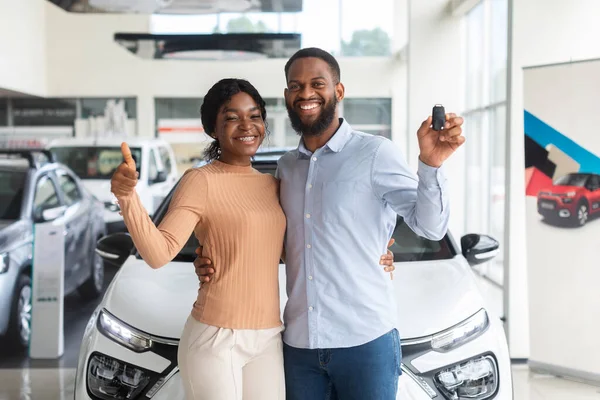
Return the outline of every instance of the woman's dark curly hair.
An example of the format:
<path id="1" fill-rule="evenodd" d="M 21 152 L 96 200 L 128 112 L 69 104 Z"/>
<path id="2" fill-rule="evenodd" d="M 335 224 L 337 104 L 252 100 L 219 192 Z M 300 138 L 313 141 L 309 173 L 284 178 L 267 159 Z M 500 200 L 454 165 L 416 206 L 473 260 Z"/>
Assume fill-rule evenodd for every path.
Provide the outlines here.
<path id="1" fill-rule="evenodd" d="M 222 106 L 228 103 L 234 95 L 243 92 L 251 96 L 256 103 L 260 110 L 262 118 L 265 124 L 265 130 L 267 135 L 266 125 L 267 111 L 266 113 L 265 102 L 257 90 L 251 83 L 243 79 L 227 78 L 219 81 L 211 87 L 205 96 L 202 104 L 200 110 L 202 124 L 206 133 L 212 137 L 215 133 L 217 117 Z M 220 147 L 218 140 L 214 140 L 206 149 L 204 153 L 204 158 L 209 162 L 218 158 Z"/>

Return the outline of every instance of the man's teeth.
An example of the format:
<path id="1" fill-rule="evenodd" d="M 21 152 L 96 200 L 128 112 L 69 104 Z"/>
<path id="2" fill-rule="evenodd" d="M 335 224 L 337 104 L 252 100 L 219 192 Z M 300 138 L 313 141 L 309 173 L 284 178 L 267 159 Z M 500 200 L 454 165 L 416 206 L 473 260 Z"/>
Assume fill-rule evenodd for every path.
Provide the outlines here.
<path id="1" fill-rule="evenodd" d="M 254 136 L 251 136 L 247 137 L 243 137 L 237 138 L 237 140 L 249 142 L 254 140 L 255 138 Z"/>
<path id="2" fill-rule="evenodd" d="M 312 103 L 314 104 L 302 105 L 300 107 L 301 109 L 306 110 L 314 109 L 314 108 L 318 107 L 318 104 L 316 103 Z"/>

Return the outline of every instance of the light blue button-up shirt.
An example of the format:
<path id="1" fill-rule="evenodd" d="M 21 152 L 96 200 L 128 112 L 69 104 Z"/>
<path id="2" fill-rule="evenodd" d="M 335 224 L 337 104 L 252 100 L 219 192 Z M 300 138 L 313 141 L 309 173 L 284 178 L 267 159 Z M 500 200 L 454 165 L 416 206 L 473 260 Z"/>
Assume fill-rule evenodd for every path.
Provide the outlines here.
<path id="1" fill-rule="evenodd" d="M 446 181 L 441 168 L 432 168 L 419 161 L 417 177 L 409 168 L 400 151 L 389 139 L 356 131 L 342 119 L 342 125 L 325 146 L 312 153 L 304 147 L 302 139 L 298 148 L 284 155 L 279 161 L 277 175 L 281 181 L 280 199 L 287 218 L 286 248 L 287 288 L 288 301 L 284 313 L 284 342 L 291 346 L 301 348 L 336 348 L 357 346 L 372 341 L 397 326 L 397 312 L 393 283 L 379 262 L 392 235 L 398 213 L 417 234 L 432 239 L 440 239 L 446 233 L 449 215 L 448 200 L 445 190 Z"/>

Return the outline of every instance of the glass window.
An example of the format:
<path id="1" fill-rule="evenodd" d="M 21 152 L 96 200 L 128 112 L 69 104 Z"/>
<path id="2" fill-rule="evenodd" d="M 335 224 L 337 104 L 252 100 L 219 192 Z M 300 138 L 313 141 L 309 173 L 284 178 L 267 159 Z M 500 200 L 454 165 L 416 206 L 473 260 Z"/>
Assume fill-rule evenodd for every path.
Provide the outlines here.
<path id="1" fill-rule="evenodd" d="M 552 183 L 556 186 L 567 186 L 582 187 L 586 186 L 590 176 L 589 174 L 582 174 L 572 173 L 560 177 Z"/>
<path id="2" fill-rule="evenodd" d="M 467 218 L 465 227 L 468 232 L 486 232 L 487 227 L 485 223 L 487 217 L 483 210 L 484 203 L 487 199 L 484 182 L 487 178 L 485 170 L 483 152 L 483 112 L 476 112 L 468 116 L 465 120 L 464 136 L 468 138 L 469 144 L 469 150 L 466 155 L 466 168 L 467 180 L 466 178 L 465 209 L 470 211 L 466 215 Z"/>
<path id="3" fill-rule="evenodd" d="M 484 55 L 484 32 L 485 16 L 484 12 L 485 2 L 480 2 L 467 16 L 467 30 L 466 34 L 467 44 L 466 97 L 466 106 L 468 110 L 474 109 L 484 105 L 483 94 L 484 64 L 485 60 Z"/>
<path id="4" fill-rule="evenodd" d="M 466 15 L 466 40 L 467 60 L 465 72 L 466 92 L 465 134 L 468 138 L 469 144 L 466 148 L 466 162 L 465 209 L 470 210 L 465 216 L 465 228 L 470 232 L 481 232 L 493 236 L 503 247 L 504 229 L 506 130 L 506 93 L 508 14 L 507 0 L 483 0 Z M 502 286 L 503 281 L 503 260 L 501 251 L 499 256 L 479 267 L 478 271 Z"/>
<path id="5" fill-rule="evenodd" d="M 16 220 L 20 218 L 24 188 L 26 177 L 26 173 L 22 171 L 4 170 L 6 171 L 0 171 L 0 220 Z"/>
<path id="6" fill-rule="evenodd" d="M 490 102 L 495 103 L 507 100 L 506 99 L 507 59 L 508 46 L 507 42 L 508 38 L 508 28 L 507 24 L 508 18 L 508 7 L 507 0 L 491 0 L 491 9 L 492 17 L 490 23 L 491 27 L 490 38 L 490 81 L 489 85 L 490 89 Z"/>
<path id="7" fill-rule="evenodd" d="M 162 146 L 159 147 L 159 152 L 162 164 L 165 169 L 165 170 L 169 175 L 172 171 L 172 164 L 170 155 L 169 151 L 166 147 Z"/>
<path id="8" fill-rule="evenodd" d="M 55 147 L 50 149 L 57 161 L 67 166 L 81 179 L 89 179 L 110 180 L 115 170 L 123 161 L 123 159 L 120 147 L 107 147 L 81 146 L 79 147 Z M 142 150 L 138 147 L 131 147 L 132 156 L 136 164 L 137 172 L 140 173 L 140 168 L 142 160 Z"/>
<path id="9" fill-rule="evenodd" d="M 394 0 L 371 0 L 367 3 L 353 0 L 324 1 L 320 0 L 302 0 L 302 12 L 285 12 L 286 0 L 283 2 L 284 12 L 265 12 L 264 3 L 262 12 L 228 13 L 196 15 L 179 15 L 157 14 L 150 16 L 150 31 L 155 34 L 212 33 L 255 32 L 288 33 L 299 33 L 302 37 L 301 47 L 320 47 L 336 55 L 361 56 L 386 56 L 390 54 L 394 23 Z M 268 1 L 266 7 L 274 2 Z M 313 29 L 316 25 L 320 29 Z"/>
<path id="10" fill-rule="evenodd" d="M 342 36 L 341 41 L 341 54 L 345 56 L 386 56 L 391 54 L 391 39 L 393 32 L 394 22 L 394 4 L 393 0 L 371 0 L 368 2 L 363 2 L 352 0 L 340 0 L 340 11 L 339 9 Z"/>
<path id="11" fill-rule="evenodd" d="M 158 166 L 156 160 L 156 154 L 154 150 L 153 149 L 150 155 L 148 178 L 148 181 L 151 182 L 155 181 L 158 176 Z"/>
<path id="12" fill-rule="evenodd" d="M 70 176 L 62 173 L 59 177 L 59 184 L 65 198 L 66 205 L 70 206 L 79 202 L 82 198 L 80 191 L 74 179 Z"/>
<path id="13" fill-rule="evenodd" d="M 359 125 L 384 125 L 391 126 L 391 98 L 347 98 L 343 100 L 343 115 L 348 117 L 348 119 L 352 126 Z"/>
<path id="14" fill-rule="evenodd" d="M 41 215 L 42 212 L 47 209 L 58 207 L 60 204 L 56 189 L 53 182 L 48 176 L 44 176 L 37 181 L 36 190 L 34 198 L 34 215 Z"/>
<path id="15" fill-rule="evenodd" d="M 7 101 L 6 97 L 5 99 L 0 98 L 0 126 L 5 126 L 8 124 L 7 111 Z"/>
<path id="16" fill-rule="evenodd" d="M 600 175 L 592 175 L 589 180 L 588 185 L 588 190 L 595 191 L 599 189 L 600 189 Z"/>
<path id="17" fill-rule="evenodd" d="M 201 98 L 155 98 L 155 110 L 156 120 L 165 119 L 196 119 L 200 118 L 200 109 L 203 99 Z"/>
<path id="18" fill-rule="evenodd" d="M 73 126 L 76 118 L 76 100 L 66 99 L 13 98 L 12 101 L 13 110 L 12 108 L 13 124 L 16 126 Z"/>
<path id="19" fill-rule="evenodd" d="M 137 115 L 137 102 L 135 98 L 85 98 L 81 100 L 82 110 L 82 118 L 87 118 L 93 116 L 104 116 L 108 101 L 111 100 L 124 104 L 124 108 L 127 115 L 128 119 L 135 119 Z"/>
<path id="20" fill-rule="evenodd" d="M 273 33 L 279 31 L 278 14 L 274 13 L 228 13 L 219 15 L 217 31 L 221 33 Z"/>
<path id="21" fill-rule="evenodd" d="M 394 262 L 420 261 L 433 260 L 450 259 L 454 257 L 454 253 L 451 246 L 446 238 L 439 241 L 432 241 L 419 236 L 415 233 L 406 225 L 401 217 L 398 217 L 395 229 L 392 236 L 396 240 L 390 248 L 394 255 Z"/>

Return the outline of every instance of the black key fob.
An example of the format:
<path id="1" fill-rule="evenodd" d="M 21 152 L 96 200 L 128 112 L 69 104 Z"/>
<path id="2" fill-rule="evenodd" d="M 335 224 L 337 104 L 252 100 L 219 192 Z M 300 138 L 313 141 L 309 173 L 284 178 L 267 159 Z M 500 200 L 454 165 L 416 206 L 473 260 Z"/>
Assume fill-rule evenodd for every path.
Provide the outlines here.
<path id="1" fill-rule="evenodd" d="M 443 106 L 439 104 L 437 104 L 433 107 L 432 114 L 432 124 L 433 128 L 435 131 L 439 131 L 443 130 L 446 119 L 445 116 L 445 110 Z"/>

